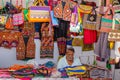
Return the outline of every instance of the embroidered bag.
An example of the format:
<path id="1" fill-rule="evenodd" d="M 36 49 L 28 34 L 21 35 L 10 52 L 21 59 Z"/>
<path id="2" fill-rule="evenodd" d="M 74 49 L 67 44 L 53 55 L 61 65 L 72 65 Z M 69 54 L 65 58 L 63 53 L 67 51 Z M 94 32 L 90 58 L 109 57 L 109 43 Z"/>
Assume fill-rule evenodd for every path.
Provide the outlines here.
<path id="1" fill-rule="evenodd" d="M 31 6 L 29 12 L 28 11 L 28 16 L 29 20 L 28 18 L 29 22 L 49 22 L 50 20 L 50 7 L 48 6 Z"/>
<path id="2" fill-rule="evenodd" d="M 13 14 L 13 25 L 16 26 L 22 25 L 24 22 L 24 16 L 23 11 L 22 13 L 20 9 L 18 12 L 20 13 Z M 16 5 L 17 4 L 18 6 L 18 0 L 17 1 Z M 22 0 L 21 1 L 21 7 L 22 5 Z"/>
<path id="3" fill-rule="evenodd" d="M 79 10 L 78 9 L 76 5 L 74 8 L 74 12 L 72 14 L 70 25 L 70 32 L 74 32 L 78 33 L 82 32 L 82 24 L 80 23 L 82 23 Z"/>
<path id="4" fill-rule="evenodd" d="M 114 13 L 114 9 L 111 7 L 110 6 L 107 10 L 107 11 L 103 17 L 102 16 L 101 23 L 101 27 L 99 31 L 102 32 L 110 32 L 112 29 L 112 21 L 114 20 L 112 20 Z M 112 13 L 111 15 L 108 15 L 108 13 L 111 9 Z M 116 25 L 116 27 L 118 26 L 120 25 Z M 112 16 L 112 14 L 113 14 L 113 15 Z"/>
<path id="5" fill-rule="evenodd" d="M 2 0 L 1 4 L 2 2 L 2 8 L 0 12 L 0 30 L 4 30 L 4 28 L 6 24 L 8 17 L 8 15 L 6 13 L 7 12 L 4 6 L 4 1 Z M 3 13 L 4 11 L 5 13 Z"/>
<path id="6" fill-rule="evenodd" d="M 120 30 L 119 32 L 120 28 L 119 30 L 115 30 L 115 25 L 116 27 L 115 23 L 115 20 L 117 19 L 113 18 L 113 20 L 112 31 L 110 31 L 108 37 L 108 41 L 120 41 Z M 118 21 L 116 23 L 118 23 L 120 27 L 119 18 Z"/>
<path id="7" fill-rule="evenodd" d="M 12 24 L 13 20 L 11 16 L 9 16 L 8 20 L 7 20 L 5 28 L 10 30 L 13 29 L 14 29 L 13 22 Z"/>
<path id="8" fill-rule="evenodd" d="M 99 30 L 100 25 L 101 17 L 102 16 L 98 15 L 97 14 L 94 7 L 93 8 L 93 9 L 91 13 L 89 14 L 84 14 L 83 23 L 83 28 L 86 29 L 95 30 Z"/>
<path id="9" fill-rule="evenodd" d="M 118 0 L 113 0 L 112 5 L 113 3 L 113 7 L 115 11 L 116 12 L 120 12 L 120 5 Z"/>

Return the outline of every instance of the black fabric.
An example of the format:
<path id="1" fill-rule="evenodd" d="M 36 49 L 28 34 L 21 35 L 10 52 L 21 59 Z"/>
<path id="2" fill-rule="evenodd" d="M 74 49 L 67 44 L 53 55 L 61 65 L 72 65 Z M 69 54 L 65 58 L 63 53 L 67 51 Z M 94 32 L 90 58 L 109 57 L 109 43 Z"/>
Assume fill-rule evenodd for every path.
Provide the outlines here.
<path id="1" fill-rule="evenodd" d="M 56 30 L 58 31 L 56 31 L 57 35 L 57 38 L 62 37 L 68 38 L 67 37 L 67 32 L 69 25 L 70 22 L 62 20 L 58 20 L 61 22 L 59 22 L 59 26 Z"/>
<path id="2" fill-rule="evenodd" d="M 115 63 L 115 69 L 120 69 L 120 59 L 119 61 L 116 65 Z"/>

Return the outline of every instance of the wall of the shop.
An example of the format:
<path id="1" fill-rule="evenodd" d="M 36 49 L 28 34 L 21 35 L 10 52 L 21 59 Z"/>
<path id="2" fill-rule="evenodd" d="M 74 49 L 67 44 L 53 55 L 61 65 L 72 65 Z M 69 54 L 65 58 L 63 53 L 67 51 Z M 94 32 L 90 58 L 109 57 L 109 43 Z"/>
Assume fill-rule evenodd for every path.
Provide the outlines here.
<path id="1" fill-rule="evenodd" d="M 28 62 L 16 60 L 16 48 L 8 49 L 7 49 L 0 47 L 0 68 L 7 67 L 8 67 L 14 64 L 25 64 Z M 39 40 L 35 40 L 36 46 L 36 54 L 35 59 L 34 59 L 37 63 L 42 64 L 48 61 L 52 61 L 56 63 L 57 63 L 58 57 L 59 56 L 58 51 L 57 43 L 55 41 L 54 46 L 54 58 L 52 59 L 40 59 L 40 42 Z M 88 55 L 90 58 L 90 64 L 92 64 L 94 59 L 94 53 L 95 52 L 91 51 L 82 52 L 81 47 L 74 47 L 76 52 L 75 53 L 76 57 L 81 57 L 81 62 L 85 64 L 88 62 Z M 115 79 L 113 80 L 119 80 L 120 78 L 120 70 L 115 70 Z M 98 65 L 105 67 L 106 66 L 105 63 L 99 62 L 98 61 Z M 114 52 L 115 51 L 110 52 L 112 53 L 111 56 L 112 57 L 114 58 L 115 57 Z M 16 4 L 16 0 L 12 0 L 12 3 Z M 23 0 L 23 7 L 25 7 L 25 0 Z M 29 6 L 30 5 L 31 5 L 33 0 L 30 0 Z M 114 72 L 114 65 L 112 68 L 113 74 Z M 11 1 L 9 0 L 3 0 L 4 2 Z M 92 1 L 98 2 L 98 0 L 89 0 Z M 2 3 L 1 4 L 2 0 L 1 0 L 0 1 L 0 6 Z M 20 2 L 22 0 L 18 0 L 20 4 Z"/>

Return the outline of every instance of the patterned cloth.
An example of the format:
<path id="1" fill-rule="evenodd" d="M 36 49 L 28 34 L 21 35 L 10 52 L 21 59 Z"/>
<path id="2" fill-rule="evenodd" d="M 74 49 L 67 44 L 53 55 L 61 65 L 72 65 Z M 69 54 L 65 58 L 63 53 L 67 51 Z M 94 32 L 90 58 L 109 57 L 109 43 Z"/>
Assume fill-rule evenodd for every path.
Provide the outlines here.
<path id="1" fill-rule="evenodd" d="M 41 49 L 40 54 L 41 52 L 40 57 L 41 58 L 53 58 L 53 54 L 54 44 L 54 34 L 53 29 L 49 23 L 47 24 L 48 23 L 43 23 L 41 29 L 42 36 L 41 39 Z"/>
<path id="2" fill-rule="evenodd" d="M 95 45 L 95 50 L 94 51 L 96 55 L 98 55 L 101 59 L 101 61 L 107 61 L 109 59 L 110 55 L 110 49 L 108 47 L 108 40 L 107 42 L 108 37 L 108 33 L 101 33 L 96 44 Z"/>

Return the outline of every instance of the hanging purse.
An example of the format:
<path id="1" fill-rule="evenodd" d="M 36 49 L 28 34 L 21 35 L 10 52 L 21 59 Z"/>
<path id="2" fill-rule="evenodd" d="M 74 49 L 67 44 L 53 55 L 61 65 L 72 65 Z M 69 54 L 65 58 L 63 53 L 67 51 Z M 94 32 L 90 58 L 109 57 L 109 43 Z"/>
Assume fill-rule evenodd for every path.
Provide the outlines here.
<path id="1" fill-rule="evenodd" d="M 115 30 L 115 25 L 116 27 L 115 22 L 115 20 L 117 19 L 113 18 L 113 22 L 112 25 L 113 23 L 112 27 L 112 31 L 110 31 L 108 37 L 108 41 L 120 41 L 120 28 L 119 30 Z M 120 26 L 119 18 L 117 22 L 119 25 Z"/>
<path id="2" fill-rule="evenodd" d="M 99 30 L 100 26 L 101 17 L 102 16 L 98 15 L 97 14 L 94 7 L 93 8 L 93 9 L 91 13 L 89 14 L 84 14 L 83 23 L 83 28 L 86 29 L 95 30 Z"/>
<path id="3" fill-rule="evenodd" d="M 5 7 L 4 6 L 4 1 L 2 0 L 2 8 L 0 12 L 0 30 L 4 30 L 5 28 L 6 23 L 8 18 L 8 15 L 6 13 L 7 12 Z M 3 13 L 4 11 L 5 13 Z"/>
<path id="4" fill-rule="evenodd" d="M 12 24 L 13 20 L 11 16 L 9 16 L 8 20 L 7 20 L 5 28 L 9 30 L 10 30 L 14 29 L 13 22 Z"/>
<path id="5" fill-rule="evenodd" d="M 113 0 L 112 5 L 113 3 L 113 7 L 116 13 L 119 12 L 120 12 L 120 5 L 118 0 Z"/>
<path id="6" fill-rule="evenodd" d="M 74 7 L 74 12 L 72 14 L 70 25 L 70 32 L 74 32 L 78 33 L 82 32 L 82 26 L 81 21 L 80 14 L 78 10 L 77 6 Z"/>
<path id="7" fill-rule="evenodd" d="M 28 19 L 29 17 L 28 21 L 31 22 L 49 22 L 50 20 L 50 7 L 48 6 L 31 6 L 28 13 Z"/>
<path id="8" fill-rule="evenodd" d="M 99 31 L 102 32 L 110 32 L 112 29 L 112 21 L 114 20 L 112 20 L 114 13 L 114 9 L 111 7 L 110 6 L 107 10 L 107 11 L 103 17 L 102 16 L 101 23 L 101 27 Z M 111 9 L 112 13 L 111 15 L 108 15 L 108 13 Z M 116 28 L 118 26 L 119 28 L 119 25 L 116 25 Z M 112 16 L 112 14 L 113 14 L 113 15 Z"/>
<path id="9" fill-rule="evenodd" d="M 22 11 L 21 12 L 21 8 L 18 12 L 20 13 L 13 14 L 13 25 L 16 26 L 22 25 L 24 22 L 24 15 Z M 18 5 L 18 0 L 16 1 L 17 7 Z M 20 8 L 22 5 L 22 0 L 21 1 L 21 5 Z M 18 7 L 18 9 L 19 9 L 19 8 Z"/>

